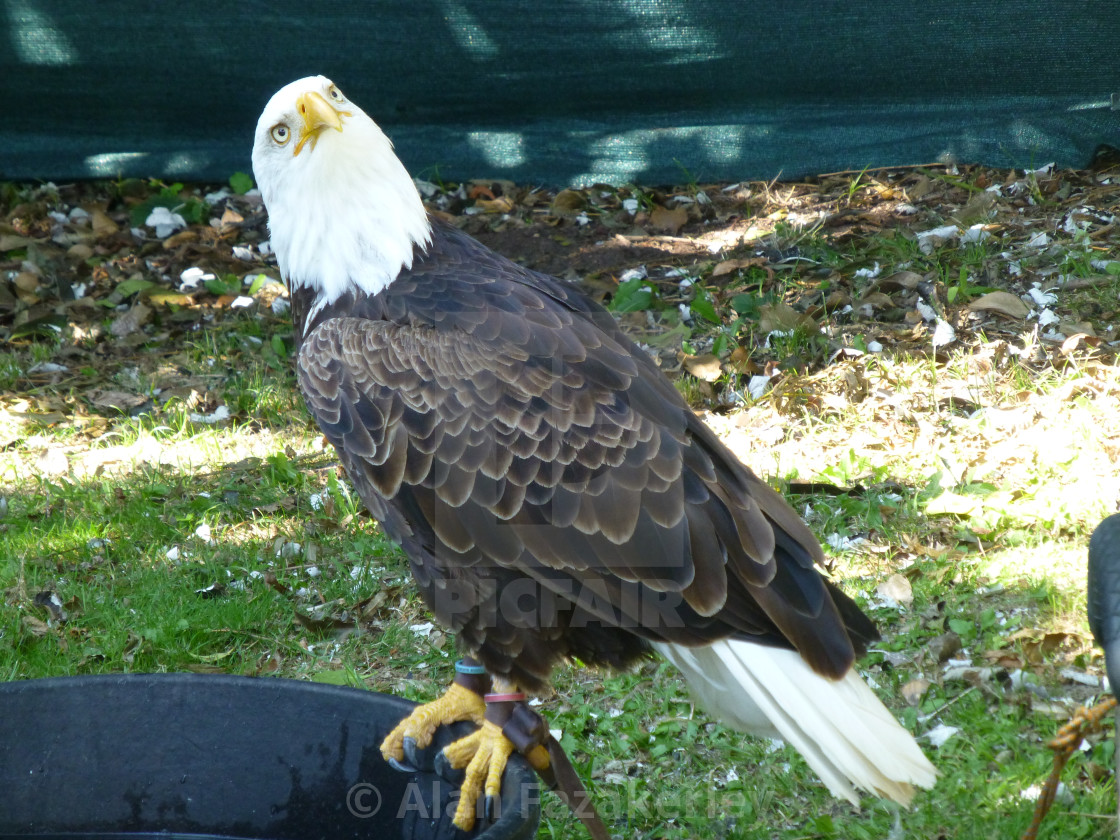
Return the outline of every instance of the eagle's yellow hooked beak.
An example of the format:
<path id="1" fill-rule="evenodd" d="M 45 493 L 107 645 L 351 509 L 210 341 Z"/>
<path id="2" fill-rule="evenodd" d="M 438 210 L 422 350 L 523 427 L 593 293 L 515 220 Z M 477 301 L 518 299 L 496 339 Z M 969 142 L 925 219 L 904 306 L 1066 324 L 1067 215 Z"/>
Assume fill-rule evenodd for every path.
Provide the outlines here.
<path id="1" fill-rule="evenodd" d="M 310 140 L 312 150 L 321 131 L 328 128 L 333 128 L 341 132 L 343 128 L 342 116 L 351 116 L 349 111 L 339 112 L 333 107 L 317 92 L 312 91 L 300 95 L 297 100 L 297 109 L 303 121 L 298 142 L 292 155 L 298 155 L 306 143 Z"/>

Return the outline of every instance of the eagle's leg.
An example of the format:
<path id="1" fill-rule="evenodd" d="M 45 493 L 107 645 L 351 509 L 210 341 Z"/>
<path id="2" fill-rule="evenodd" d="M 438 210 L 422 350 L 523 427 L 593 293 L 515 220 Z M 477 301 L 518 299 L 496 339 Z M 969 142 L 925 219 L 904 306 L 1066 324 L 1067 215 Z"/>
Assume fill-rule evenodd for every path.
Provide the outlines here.
<path id="1" fill-rule="evenodd" d="M 465 769 L 465 776 L 460 786 L 460 796 L 453 823 L 465 832 L 473 828 L 476 816 L 476 804 L 480 795 L 485 793 L 484 813 L 491 814 L 500 795 L 501 778 L 510 755 L 516 750 L 523 751 L 536 770 L 543 771 L 549 766 L 548 753 L 542 745 L 549 732 L 538 714 L 532 713 L 522 716 L 517 715 L 518 710 L 528 710 L 524 703 L 526 696 L 513 684 L 495 678 L 493 692 L 485 696 L 486 707 L 485 718 L 479 730 L 448 745 L 443 751 L 443 758 L 452 769 Z M 544 727 L 543 738 L 539 732 L 526 732 L 525 721 L 530 721 L 529 729 Z"/>
<path id="2" fill-rule="evenodd" d="M 445 693 L 434 701 L 416 707 L 383 741 L 380 748 L 385 760 L 399 769 L 412 770 L 406 763 L 406 754 L 429 745 L 436 730 L 442 725 L 468 720 L 480 726 L 484 723 L 486 707 L 483 697 L 490 688 L 490 678 L 480 664 L 468 656 L 456 663 L 456 678 Z"/>

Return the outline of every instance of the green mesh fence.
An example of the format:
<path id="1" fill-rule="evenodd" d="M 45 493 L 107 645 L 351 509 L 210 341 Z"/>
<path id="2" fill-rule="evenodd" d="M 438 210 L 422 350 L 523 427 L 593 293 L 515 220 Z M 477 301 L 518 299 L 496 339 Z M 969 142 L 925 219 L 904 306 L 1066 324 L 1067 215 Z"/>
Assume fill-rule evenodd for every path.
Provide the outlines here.
<path id="1" fill-rule="evenodd" d="M 612 0 L 544 3 L 527 0 L 456 0 L 310 3 L 252 0 L 233 3 L 80 2 L 76 0 L 2 0 L 0 9 L 0 179 L 43 179 L 132 176 L 225 180 L 233 171 L 247 170 L 254 122 L 271 93 L 290 80 L 319 72 L 329 76 L 384 127 L 413 174 L 447 178 L 492 177 L 542 184 L 643 183 L 749 179 L 950 160 L 1005 166 L 1085 166 L 1101 145 L 1120 146 L 1120 1 L 1076 3 L 978 0 L 748 3 L 737 0 Z"/>

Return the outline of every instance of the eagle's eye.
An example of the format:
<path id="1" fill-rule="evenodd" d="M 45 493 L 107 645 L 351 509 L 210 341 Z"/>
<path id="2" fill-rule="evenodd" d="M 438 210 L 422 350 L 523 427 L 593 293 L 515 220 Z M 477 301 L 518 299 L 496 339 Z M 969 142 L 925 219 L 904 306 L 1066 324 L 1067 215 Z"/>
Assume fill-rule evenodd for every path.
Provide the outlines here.
<path id="1" fill-rule="evenodd" d="M 272 127 L 270 133 L 273 140 L 280 145 L 284 145 L 290 140 L 290 130 L 285 124 L 280 123 Z"/>
<path id="2" fill-rule="evenodd" d="M 340 103 L 345 102 L 345 97 L 337 87 L 332 84 L 328 89 L 328 94 L 333 101 Z"/>

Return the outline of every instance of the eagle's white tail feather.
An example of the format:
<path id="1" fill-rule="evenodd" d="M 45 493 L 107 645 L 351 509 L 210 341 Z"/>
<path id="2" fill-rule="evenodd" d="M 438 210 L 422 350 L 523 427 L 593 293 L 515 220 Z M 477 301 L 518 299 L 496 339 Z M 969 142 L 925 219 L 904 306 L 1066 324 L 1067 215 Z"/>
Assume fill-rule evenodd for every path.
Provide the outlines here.
<path id="1" fill-rule="evenodd" d="M 797 749 L 834 794 L 860 804 L 855 786 L 908 805 L 917 787 L 932 787 L 937 773 L 908 731 L 902 727 L 854 670 L 836 682 L 816 674 L 796 652 L 733 640 L 723 640 L 701 648 L 659 643 L 653 646 L 682 672 L 701 707 L 734 728 L 751 733 L 781 737 Z"/>

